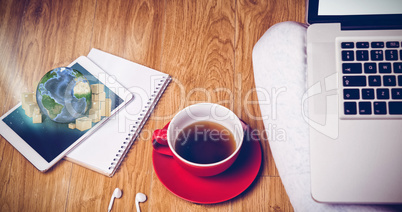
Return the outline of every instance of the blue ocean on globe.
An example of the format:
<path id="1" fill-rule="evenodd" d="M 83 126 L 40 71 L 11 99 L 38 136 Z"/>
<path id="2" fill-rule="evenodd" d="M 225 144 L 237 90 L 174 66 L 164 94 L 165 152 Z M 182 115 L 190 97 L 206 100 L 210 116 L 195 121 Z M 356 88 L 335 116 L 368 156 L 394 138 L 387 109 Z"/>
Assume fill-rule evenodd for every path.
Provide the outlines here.
<path id="1" fill-rule="evenodd" d="M 40 81 L 37 88 L 36 95 L 37 102 L 42 114 L 54 121 L 60 123 L 69 123 L 84 115 L 90 106 L 91 98 L 91 88 L 89 82 L 82 73 L 74 69 L 67 67 L 61 67 L 52 70 L 45 74 Z"/>

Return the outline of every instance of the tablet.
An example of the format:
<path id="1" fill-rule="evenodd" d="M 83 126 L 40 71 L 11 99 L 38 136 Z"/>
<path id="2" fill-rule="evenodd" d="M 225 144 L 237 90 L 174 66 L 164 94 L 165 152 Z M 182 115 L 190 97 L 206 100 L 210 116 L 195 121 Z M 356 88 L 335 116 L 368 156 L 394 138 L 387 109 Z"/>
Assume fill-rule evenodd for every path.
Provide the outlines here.
<path id="1" fill-rule="evenodd" d="M 39 120 L 37 111 L 32 116 L 32 106 L 27 106 L 27 103 L 20 103 L 5 114 L 0 119 L 0 134 L 40 171 L 45 172 L 63 157 L 78 144 L 83 141 L 98 129 L 119 110 L 123 108 L 127 103 L 133 100 L 133 95 L 124 87 L 116 81 L 114 77 L 109 75 L 101 69 L 85 56 L 81 56 L 68 66 L 84 75 L 92 90 L 85 94 L 91 96 L 91 100 L 87 104 L 89 107 L 83 116 L 69 123 L 59 123 L 51 119 L 62 113 L 62 109 L 51 113 L 46 109 L 48 115 L 40 115 Z M 47 75 L 46 83 L 56 79 L 58 75 L 54 74 L 52 75 Z M 57 102 L 57 98 L 52 98 L 51 101 Z M 65 103 L 65 108 L 68 108 L 69 103 Z M 39 102 L 44 103 L 44 97 Z M 34 104 L 30 100 L 29 105 Z M 55 104 L 61 108 L 61 104 Z M 34 94 L 33 98 L 37 99 Z M 54 80 L 53 84 L 56 84 Z"/>

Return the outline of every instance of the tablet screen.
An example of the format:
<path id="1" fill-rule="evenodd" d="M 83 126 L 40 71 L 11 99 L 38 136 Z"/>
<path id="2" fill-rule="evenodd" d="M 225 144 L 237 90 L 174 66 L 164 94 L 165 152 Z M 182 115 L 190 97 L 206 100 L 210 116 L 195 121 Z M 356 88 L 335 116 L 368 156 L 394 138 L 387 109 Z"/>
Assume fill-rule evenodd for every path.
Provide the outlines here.
<path id="1" fill-rule="evenodd" d="M 18 108 L 5 117 L 3 118 L 3 122 L 19 135 L 27 144 L 37 152 L 49 163 L 86 133 L 88 130 L 81 131 L 77 129 L 70 129 L 67 122 L 66 124 L 54 122 L 48 118 L 42 118 L 43 122 L 41 123 L 33 123 L 31 118 L 26 115 L 21 105 Z M 111 99 L 111 111 L 119 107 L 124 101 L 110 89 L 104 85 L 104 91 L 106 94 L 106 98 Z M 90 84 L 103 84 L 95 77 L 78 63 L 75 63 L 72 68 L 82 73 L 88 80 Z M 92 123 L 92 126 L 96 125 L 98 123 Z"/>

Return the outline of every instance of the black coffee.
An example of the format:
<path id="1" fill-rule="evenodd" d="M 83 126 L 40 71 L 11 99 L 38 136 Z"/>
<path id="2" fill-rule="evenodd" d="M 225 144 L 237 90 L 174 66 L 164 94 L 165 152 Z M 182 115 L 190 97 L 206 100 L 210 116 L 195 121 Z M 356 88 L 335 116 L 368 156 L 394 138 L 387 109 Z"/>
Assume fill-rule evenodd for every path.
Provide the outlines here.
<path id="1" fill-rule="evenodd" d="M 182 157 L 187 160 L 191 162 L 202 164 L 206 164 L 218 162 L 230 156 L 236 149 L 236 145 L 233 134 L 226 128 L 219 124 L 212 122 L 204 121 L 200 121 L 192 124 L 184 128 L 179 134 L 176 141 L 175 146 L 175 151 Z"/>

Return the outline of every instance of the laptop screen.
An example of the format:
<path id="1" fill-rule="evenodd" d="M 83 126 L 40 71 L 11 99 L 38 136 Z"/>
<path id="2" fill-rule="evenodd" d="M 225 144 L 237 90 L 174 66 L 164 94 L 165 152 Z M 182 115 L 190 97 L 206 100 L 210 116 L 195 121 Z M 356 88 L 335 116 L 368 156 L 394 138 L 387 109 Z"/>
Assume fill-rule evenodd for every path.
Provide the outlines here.
<path id="1" fill-rule="evenodd" d="M 318 15 L 371 15 L 394 14 L 402 14 L 402 0 L 335 0 L 337 1 L 331 0 L 320 0 L 318 7 Z"/>
<path id="2" fill-rule="evenodd" d="M 308 8 L 307 21 L 309 24 L 318 23 L 341 23 L 342 28 L 349 29 L 402 29 L 402 0 L 325 0 L 308 0 Z"/>

